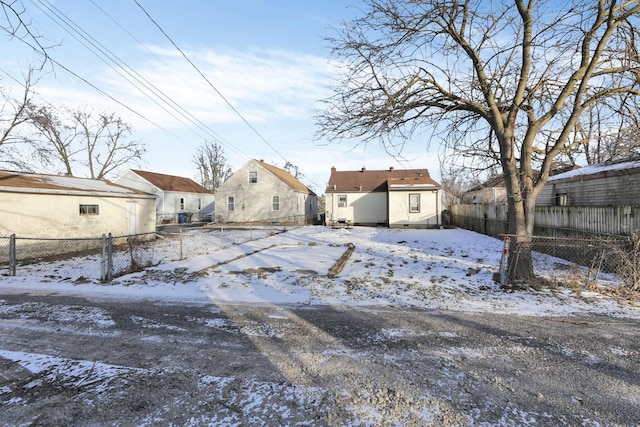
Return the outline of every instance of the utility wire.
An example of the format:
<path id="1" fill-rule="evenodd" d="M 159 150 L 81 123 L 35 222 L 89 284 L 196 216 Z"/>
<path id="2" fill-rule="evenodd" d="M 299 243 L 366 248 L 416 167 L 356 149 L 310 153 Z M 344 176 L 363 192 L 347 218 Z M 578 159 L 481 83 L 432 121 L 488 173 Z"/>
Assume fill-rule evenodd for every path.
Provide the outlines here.
<path id="1" fill-rule="evenodd" d="M 47 0 L 32 0 L 37 7 L 47 16 L 103 62 L 134 87 L 162 109 L 184 125 L 187 125 L 165 106 L 159 103 L 158 99 L 168 106 L 201 130 L 208 134 L 216 141 L 228 147 L 244 158 L 250 158 L 245 153 L 241 152 L 222 138 L 214 131 L 128 65 L 103 45 Z M 38 54 L 44 57 L 44 61 L 48 60 L 52 63 L 137 116 L 179 140 L 186 141 L 115 97 L 61 63 L 41 48 L 36 47 L 22 38 L 18 38 Z M 287 163 L 291 165 L 283 155 L 265 139 L 196 66 L 140 4 L 137 0 L 134 0 L 136 4 L 207 83 L 259 138 Z M 90 0 L 92 4 L 123 30 L 127 34 L 144 47 L 145 45 L 138 40 L 128 31 L 94 2 Z M 119 69 L 123 70 L 129 77 L 125 76 Z M 298 176 L 306 176 L 300 172 Z M 34 2 L 39 2 L 39 6 Z"/>
<path id="2" fill-rule="evenodd" d="M 46 0 L 32 0 L 39 2 L 41 6 L 35 5 L 45 14 L 119 75 L 144 95 L 179 122 L 186 126 L 185 122 L 172 111 L 174 111 L 195 126 L 206 133 L 216 141 L 235 151 L 241 156 L 247 157 L 244 153 L 240 152 L 222 138 L 211 129 L 182 107 L 171 98 L 132 68 L 111 51 L 99 42 L 67 16 Z M 124 71 L 129 77 L 123 74 L 120 70 Z M 159 100 L 166 105 L 161 104 Z M 204 139 L 208 139 L 201 135 Z"/>
<path id="3" fill-rule="evenodd" d="M 211 82 L 200 70 L 183 51 L 164 30 L 150 15 L 141 4 L 137 0 L 133 0 L 148 18 L 183 57 L 222 99 L 242 120 L 258 137 L 287 163 L 289 163 L 287 159 L 274 147 L 259 133 L 255 127 L 251 125 L 248 121 L 230 102 Z"/>
<path id="4" fill-rule="evenodd" d="M 97 9 L 117 26 L 132 39 L 137 42 L 139 46 L 146 50 L 150 54 L 157 58 L 160 62 L 164 62 L 157 54 L 147 47 L 147 45 L 140 40 L 133 34 L 129 31 L 93 0 L 89 0 Z M 198 126 L 206 128 L 212 135 L 216 141 L 226 145 L 227 144 L 231 144 L 204 123 L 198 119 L 177 103 L 145 78 L 140 76 L 146 82 L 153 87 L 173 104 L 177 107 L 186 112 L 196 122 Z M 248 158 L 250 158 L 243 153 L 238 153 Z M 230 146 L 231 149 L 236 149 L 232 146 Z"/>

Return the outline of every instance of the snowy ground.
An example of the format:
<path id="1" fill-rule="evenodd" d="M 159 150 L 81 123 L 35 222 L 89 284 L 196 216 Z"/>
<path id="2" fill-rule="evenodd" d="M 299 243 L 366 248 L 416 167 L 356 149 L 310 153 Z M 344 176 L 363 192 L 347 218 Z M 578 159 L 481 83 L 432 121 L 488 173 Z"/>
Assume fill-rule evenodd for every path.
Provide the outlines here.
<path id="1" fill-rule="evenodd" d="M 192 229 L 184 233 L 182 252 L 178 249 L 175 236 L 157 245 L 155 257 L 159 265 L 146 271 L 121 277 L 108 284 L 93 282 L 79 284 L 71 278 L 63 281 L 33 276 L 21 268 L 17 277 L 3 277 L 0 286 L 3 291 L 49 292 L 113 298 L 137 298 L 191 303 L 234 302 L 289 304 L 294 303 L 357 306 L 396 306 L 481 312 L 491 312 L 539 315 L 560 315 L 589 312 L 618 316 L 640 317 L 640 308 L 632 302 L 621 301 L 605 293 L 594 292 L 593 287 L 551 288 L 535 291 L 507 293 L 502 291 L 492 278 L 500 263 L 502 244 L 498 239 L 459 229 L 423 230 L 393 230 L 382 228 L 333 229 L 324 227 L 302 227 L 283 232 L 279 229 L 226 230 Z M 345 253 L 348 244 L 353 244 L 355 249 L 336 278 L 326 277 L 329 271 Z M 563 261 L 540 255 L 544 265 L 557 266 Z M 571 268 L 545 272 L 548 277 L 556 278 Z M 603 286 L 615 285 L 615 279 L 601 274 Z"/>
<path id="2" fill-rule="evenodd" d="M 558 287 L 505 293 L 492 279 L 501 259 L 501 241 L 461 229 L 425 230 L 393 230 L 382 228 L 331 229 L 322 226 L 288 229 L 215 230 L 203 228 L 184 231 L 182 252 L 176 246 L 177 234 L 159 242 L 154 253 L 158 266 L 119 278 L 108 284 L 79 280 L 69 271 L 64 279 L 44 278 L 21 267 L 18 277 L 1 277 L 0 286 L 0 426 L 22 425 L 341 425 L 352 426 L 475 425 L 481 426 L 546 425 L 634 425 L 638 417 L 628 412 L 640 408 L 637 368 L 640 352 L 635 342 L 640 309 L 635 302 L 594 291 L 595 287 Z M 542 258 L 540 264 L 557 266 L 562 260 Z M 615 286 L 615 278 L 603 276 L 601 286 Z M 572 269 L 545 272 L 551 279 Z"/>

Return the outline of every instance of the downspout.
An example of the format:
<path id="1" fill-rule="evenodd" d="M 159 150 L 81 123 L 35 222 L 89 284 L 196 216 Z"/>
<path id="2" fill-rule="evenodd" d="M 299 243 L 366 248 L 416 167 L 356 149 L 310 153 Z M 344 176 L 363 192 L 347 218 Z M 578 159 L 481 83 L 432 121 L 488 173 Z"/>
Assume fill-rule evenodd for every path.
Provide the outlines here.
<path id="1" fill-rule="evenodd" d="M 440 208 L 441 202 L 441 194 L 440 190 L 436 190 L 436 214 L 437 228 L 441 228 L 441 206 Z"/>
<path id="2" fill-rule="evenodd" d="M 162 216 L 163 220 L 164 220 L 166 212 L 165 209 L 165 192 L 163 191 L 161 191 L 162 197 Z M 156 220 L 157 222 L 157 219 Z"/>

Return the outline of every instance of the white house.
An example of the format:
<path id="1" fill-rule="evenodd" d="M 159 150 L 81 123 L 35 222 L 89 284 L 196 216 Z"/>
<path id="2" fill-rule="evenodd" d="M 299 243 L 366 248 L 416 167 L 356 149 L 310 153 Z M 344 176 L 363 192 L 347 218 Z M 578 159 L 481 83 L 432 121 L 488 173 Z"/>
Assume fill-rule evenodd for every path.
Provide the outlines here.
<path id="1" fill-rule="evenodd" d="M 156 217 L 158 223 L 183 223 L 202 219 L 206 216 L 212 215 L 214 208 L 214 193 L 189 178 L 175 176 L 139 170 L 128 170 L 113 181 L 118 184 L 156 195 Z"/>
<path id="2" fill-rule="evenodd" d="M 344 223 L 358 225 L 418 228 L 439 228 L 441 224 L 440 215 L 442 208 L 442 186 L 431 178 L 427 169 L 398 170 L 392 167 L 387 170 L 368 170 L 364 168 L 358 171 L 338 171 L 332 166 L 329 182 L 325 194 L 325 215 L 328 224 Z"/>
<path id="3" fill-rule="evenodd" d="M 217 221 L 232 223 L 270 223 L 293 224 L 311 224 L 317 216 L 317 195 L 305 185 L 286 171 L 268 164 L 260 160 L 253 160 L 249 161 L 223 183 L 216 192 L 216 206 L 215 213 Z"/>
<path id="4" fill-rule="evenodd" d="M 0 171 L 0 235 L 6 236 L 14 234 L 18 237 L 49 238 L 88 238 L 97 237 L 110 233 L 115 236 L 155 232 L 155 196 L 106 181 L 81 178 L 8 171 Z"/>
<path id="5" fill-rule="evenodd" d="M 460 203 L 465 204 L 498 205 L 507 203 L 507 196 L 505 184 L 505 180 L 503 175 L 498 175 L 490 178 L 484 182 L 473 187 L 468 190 L 462 195 Z"/>

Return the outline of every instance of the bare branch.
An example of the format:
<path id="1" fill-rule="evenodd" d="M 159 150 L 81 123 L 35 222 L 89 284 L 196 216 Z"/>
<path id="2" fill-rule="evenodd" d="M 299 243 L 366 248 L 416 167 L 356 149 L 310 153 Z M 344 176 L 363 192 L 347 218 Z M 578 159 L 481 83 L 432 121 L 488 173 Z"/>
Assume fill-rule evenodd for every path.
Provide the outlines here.
<path id="1" fill-rule="evenodd" d="M 57 113 L 49 107 L 40 107 L 32 112 L 30 119 L 32 124 L 39 131 L 40 140 L 34 139 L 32 150 L 40 153 L 39 157 L 44 165 L 54 166 L 61 163 L 65 174 L 71 175 L 85 174 L 94 179 L 104 179 L 113 172 L 130 163 L 139 163 L 146 150 L 143 144 L 128 139 L 132 129 L 120 117 L 108 112 L 96 113 L 85 108 L 74 110 L 62 108 L 63 118 L 59 118 Z"/>
<path id="2" fill-rule="evenodd" d="M 400 146 L 416 132 L 430 131 L 439 140 L 444 150 L 458 159 L 474 159 L 466 163 L 479 170 L 501 169 L 507 186 L 511 232 L 520 236 L 531 235 L 535 198 L 559 160 L 574 159 L 583 147 L 576 135 L 581 117 L 596 106 L 608 109 L 600 115 L 616 123 L 614 112 L 625 111 L 640 96 L 640 57 L 638 50 L 640 3 L 636 1 L 612 0 L 568 0 L 561 6 L 551 0 L 529 1 L 522 0 L 486 1 L 426 0 L 407 2 L 396 0 L 366 0 L 368 7 L 363 16 L 345 24 L 329 42 L 338 63 L 344 66 L 343 79 L 334 88 L 333 96 L 324 100 L 324 108 L 317 117 L 320 138 L 380 141 L 384 144 Z"/>
<path id="3" fill-rule="evenodd" d="M 227 179 L 231 176 L 232 172 L 231 168 L 227 165 L 226 160 L 222 146 L 216 142 L 205 141 L 198 148 L 192 159 L 198 173 L 197 179 L 199 183 L 209 190 L 214 191 Z"/>
<path id="4" fill-rule="evenodd" d="M 33 27 L 32 22 L 26 20 L 26 10 L 22 2 L 19 0 L 10 1 L 0 0 L 0 9 L 2 12 L 0 16 L 0 31 L 4 32 L 9 38 L 18 40 L 28 46 L 35 52 L 41 55 L 43 59 L 39 69 L 43 68 L 50 58 L 48 52 L 52 46 L 44 44 L 40 41 L 44 39 Z"/>
<path id="5" fill-rule="evenodd" d="M 2 90 L 3 103 L 0 109 L 0 152 L 1 154 L 3 145 L 15 142 L 21 138 L 15 133 L 19 127 L 28 121 L 29 117 L 28 113 L 32 106 L 33 87 L 37 81 L 34 81 L 33 74 L 33 69 L 29 69 L 23 77 L 24 79 L 22 95 L 19 99 L 12 98 L 8 93 Z"/>

